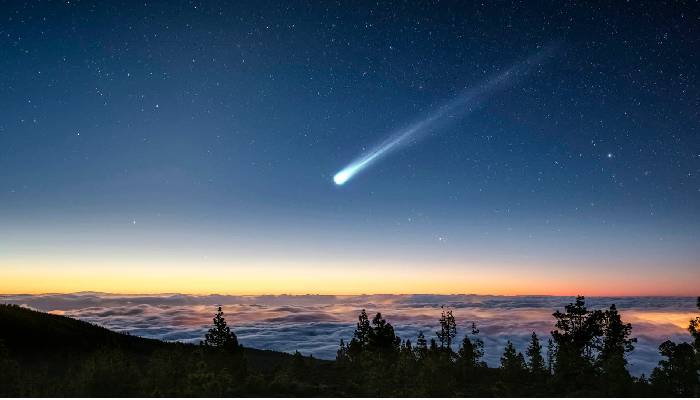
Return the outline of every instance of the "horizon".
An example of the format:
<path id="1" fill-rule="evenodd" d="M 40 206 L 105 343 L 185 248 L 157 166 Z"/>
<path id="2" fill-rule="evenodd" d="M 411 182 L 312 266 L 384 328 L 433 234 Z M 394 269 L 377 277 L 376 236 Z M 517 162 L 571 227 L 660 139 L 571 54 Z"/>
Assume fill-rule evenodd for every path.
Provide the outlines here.
<path id="1" fill-rule="evenodd" d="M 261 292 L 257 293 L 231 292 L 214 292 L 208 293 L 186 292 L 108 292 L 89 290 L 81 290 L 79 291 L 57 292 L 0 292 L 0 296 L 15 296 L 28 295 L 32 296 L 53 295 L 67 295 L 90 294 L 125 296 L 155 296 L 178 295 L 202 297 L 222 296 L 237 297 L 256 297 L 273 296 L 277 297 L 288 296 L 292 297 L 315 296 L 351 297 L 362 296 L 420 296 L 427 295 L 452 296 L 510 297 L 549 297 L 572 298 L 582 296 L 588 298 L 697 298 L 696 294 L 661 294 L 657 295 L 637 294 L 620 295 L 612 294 L 599 294 L 590 295 L 585 293 L 563 294 L 542 294 L 534 293 L 508 294 L 453 292 L 442 293 L 438 292 L 415 292 L 395 293 L 369 292 L 347 293 L 326 292 L 286 293 Z"/>

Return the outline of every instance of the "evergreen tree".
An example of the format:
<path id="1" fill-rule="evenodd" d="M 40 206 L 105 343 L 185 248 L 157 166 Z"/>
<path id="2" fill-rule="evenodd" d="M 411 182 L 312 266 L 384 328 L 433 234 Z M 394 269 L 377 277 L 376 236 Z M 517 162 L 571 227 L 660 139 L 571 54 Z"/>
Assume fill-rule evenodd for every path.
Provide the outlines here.
<path id="1" fill-rule="evenodd" d="M 485 364 L 482 360 L 484 356 L 484 344 L 483 340 L 479 336 L 480 332 L 476 325 L 473 321 L 471 327 L 472 342 L 474 350 L 474 355 L 475 365 L 481 366 L 485 366 Z"/>
<path id="2" fill-rule="evenodd" d="M 698 371 L 698 375 L 700 375 L 700 316 L 697 316 L 696 318 L 690 321 L 688 329 L 693 339 L 693 345 L 695 349 L 696 361 L 696 370 Z M 696 397 L 700 392 L 700 377 L 696 383 Z M 700 296 L 697 299 L 697 307 L 700 311 Z"/>
<path id="3" fill-rule="evenodd" d="M 430 343 L 429 349 L 429 353 L 437 353 L 439 350 L 439 348 L 436 341 L 434 341 L 436 340 L 431 338 Z"/>
<path id="4" fill-rule="evenodd" d="M 336 360 L 341 366 L 348 362 L 348 354 L 347 347 L 345 344 L 343 339 L 341 337 L 339 348 L 337 351 L 336 356 Z"/>
<path id="5" fill-rule="evenodd" d="M 371 332 L 371 328 L 369 319 L 365 309 L 363 309 L 358 317 L 358 322 L 354 333 L 354 337 L 364 348 L 369 344 Z"/>
<path id="6" fill-rule="evenodd" d="M 395 332 L 392 325 L 385 320 L 380 313 L 377 313 L 372 321 L 372 327 L 369 336 L 369 345 L 372 351 L 385 357 L 395 355 L 399 350 L 401 341 L 399 337 L 395 335 Z"/>
<path id="7" fill-rule="evenodd" d="M 401 345 L 401 351 L 402 353 L 413 354 L 413 347 L 411 341 L 408 339 L 406 339 Z"/>
<path id="8" fill-rule="evenodd" d="M 537 335 L 533 331 L 526 353 L 528 360 L 528 369 L 530 374 L 530 378 L 526 385 L 527 389 L 528 395 L 543 396 L 547 391 L 546 385 L 550 373 L 545 363 L 545 359 L 542 355 L 542 346 Z"/>
<path id="9" fill-rule="evenodd" d="M 360 357 L 364 350 L 368 348 L 372 331 L 369 319 L 365 309 L 363 309 L 358 317 L 358 322 L 352 338 L 347 347 L 347 354 L 350 361 L 356 360 Z"/>
<path id="10" fill-rule="evenodd" d="M 387 396 L 393 394 L 396 388 L 395 384 L 400 368 L 405 373 L 405 366 L 399 366 L 401 353 L 401 340 L 395 333 L 393 326 L 382 317 L 381 313 L 377 313 L 370 323 L 366 310 L 362 310 L 358 318 L 358 322 L 352 339 L 346 347 L 343 341 L 336 357 L 346 360 L 350 368 L 347 372 L 351 387 L 364 389 L 360 393 L 364 396 Z M 410 342 L 403 344 L 410 346 Z"/>
<path id="11" fill-rule="evenodd" d="M 547 346 L 547 368 L 550 375 L 553 373 L 554 366 L 554 362 L 556 350 L 555 345 L 552 339 L 548 337 Z"/>
<path id="12" fill-rule="evenodd" d="M 440 325 L 440 331 L 436 332 L 437 337 L 440 342 L 440 346 L 443 350 L 446 348 L 451 351 L 452 340 L 456 337 L 457 332 L 455 319 L 451 310 L 445 310 L 443 305 L 442 309 L 442 313 L 441 317 L 439 321 Z"/>
<path id="13" fill-rule="evenodd" d="M 694 340 L 694 344 L 695 350 L 699 357 L 700 357 L 700 317 L 699 315 L 690 321 L 688 329 L 690 333 Z M 700 311 L 700 296 L 697 299 L 697 307 Z M 700 364 L 700 358 L 699 359 Z"/>
<path id="14" fill-rule="evenodd" d="M 239 350 L 239 344 L 236 336 L 227 325 L 221 305 L 219 306 L 216 314 L 213 320 L 213 325 L 205 336 L 205 339 L 203 343 L 204 346 L 219 348 L 231 351 Z"/>
<path id="15" fill-rule="evenodd" d="M 556 329 L 551 332 L 556 348 L 554 370 L 554 382 L 556 391 L 561 394 L 584 395 L 591 394 L 596 391 L 594 361 L 595 352 L 599 347 L 600 338 L 603 333 L 603 326 L 604 314 L 599 310 L 590 311 L 586 308 L 584 296 L 577 296 L 575 303 L 571 303 L 565 306 L 565 312 L 556 311 L 553 315 L 556 320 Z"/>
<path id="16" fill-rule="evenodd" d="M 414 349 L 415 355 L 418 361 L 424 360 L 427 355 L 428 351 L 427 341 L 422 331 L 419 331 L 417 338 L 416 345 Z"/>
<path id="17" fill-rule="evenodd" d="M 465 366 L 472 369 L 485 366 L 482 360 L 484 353 L 484 346 L 483 342 L 479 337 L 479 331 L 477 328 L 475 323 L 472 323 L 471 334 L 471 338 L 469 335 L 465 335 L 457 354 L 457 358 L 460 363 Z"/>
<path id="18" fill-rule="evenodd" d="M 501 390 L 504 394 L 509 396 L 522 394 L 527 371 L 527 366 L 524 357 L 522 353 L 517 352 L 512 342 L 508 340 L 502 356 L 500 360 L 500 368 Z"/>
<path id="19" fill-rule="evenodd" d="M 577 296 L 575 303 L 565 306 L 565 312 L 556 311 L 553 315 L 556 320 L 556 330 L 552 331 L 552 335 L 559 349 L 563 347 L 573 351 L 574 355 L 591 360 L 597 345 L 597 339 L 603 334 L 603 313 L 598 310 L 590 311 L 585 307 L 585 298 L 582 296 Z"/>
<path id="20" fill-rule="evenodd" d="M 636 338 L 630 338 L 632 327 L 629 323 L 623 323 L 617 310 L 614 304 L 609 309 L 605 311 L 604 316 L 603 340 L 601 349 L 598 359 L 598 364 L 603 374 L 603 380 L 608 387 L 609 394 L 619 393 L 623 393 L 629 388 L 632 383 L 632 377 L 626 369 L 627 361 L 624 354 L 633 351 Z"/>
<path id="21" fill-rule="evenodd" d="M 483 343 L 478 336 L 479 331 L 476 327 L 475 323 L 472 323 L 472 328 L 470 334 L 466 335 L 463 339 L 456 355 L 456 371 L 457 379 L 460 384 L 461 389 L 460 396 L 471 396 L 481 394 L 479 386 L 482 383 L 480 378 L 482 374 L 486 369 L 486 365 L 482 360 L 484 354 L 483 349 Z"/>
<path id="22" fill-rule="evenodd" d="M 541 376 L 546 374 L 547 370 L 545 365 L 545 361 L 542 355 L 542 347 L 540 343 L 539 339 L 535 332 L 532 332 L 531 339 L 529 345 L 526 352 L 528 359 L 528 367 L 531 373 L 536 376 Z"/>
<path id="23" fill-rule="evenodd" d="M 525 371 L 527 370 L 527 366 L 523 354 L 517 351 L 514 346 L 512 342 L 508 340 L 502 356 L 500 360 L 500 370 L 510 372 L 513 374 L 511 375 L 523 376 Z"/>
<path id="24" fill-rule="evenodd" d="M 666 359 L 662 359 L 652 373 L 651 377 L 651 381 L 657 394 L 687 397 L 697 396 L 698 374 L 695 355 L 693 346 L 687 343 L 683 343 L 677 344 L 669 340 L 663 343 L 659 347 L 660 354 Z"/>

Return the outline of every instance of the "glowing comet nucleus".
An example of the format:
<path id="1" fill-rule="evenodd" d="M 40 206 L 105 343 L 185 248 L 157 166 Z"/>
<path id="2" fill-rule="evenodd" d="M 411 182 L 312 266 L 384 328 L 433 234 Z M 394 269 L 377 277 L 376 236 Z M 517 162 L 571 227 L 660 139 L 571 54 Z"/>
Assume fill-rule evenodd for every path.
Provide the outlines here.
<path id="1" fill-rule="evenodd" d="M 343 185 L 361 171 L 365 169 L 384 155 L 413 139 L 417 139 L 424 134 L 434 130 L 442 122 L 447 122 L 447 116 L 452 112 L 458 111 L 460 116 L 465 114 L 477 106 L 487 96 L 504 87 L 515 79 L 528 73 L 531 68 L 540 62 L 552 51 L 555 45 L 546 47 L 524 61 L 518 63 L 501 73 L 491 77 L 479 85 L 465 90 L 459 95 L 435 110 L 425 118 L 399 130 L 368 152 L 360 156 L 334 175 L 333 180 L 336 185 Z"/>

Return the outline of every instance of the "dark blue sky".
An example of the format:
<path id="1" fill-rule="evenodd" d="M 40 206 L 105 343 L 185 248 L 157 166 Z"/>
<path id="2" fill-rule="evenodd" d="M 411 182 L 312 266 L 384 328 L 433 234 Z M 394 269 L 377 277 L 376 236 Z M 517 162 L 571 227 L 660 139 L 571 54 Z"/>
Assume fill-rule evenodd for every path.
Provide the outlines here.
<path id="1" fill-rule="evenodd" d="M 478 273 L 486 265 L 509 277 L 526 266 L 569 282 L 581 273 L 621 269 L 619 280 L 636 273 L 638 293 L 649 293 L 659 275 L 673 278 L 661 292 L 681 293 L 699 268 L 700 177 L 699 6 L 694 2 L 582 4 L 566 2 L 464 4 L 460 2 L 390 2 L 374 3 L 242 2 L 9 2 L 1 2 L 0 28 L 0 267 L 28 270 L 37 265 L 90 265 L 96 260 L 117 258 L 115 269 L 155 257 L 160 265 L 195 271 L 200 257 L 214 257 L 224 273 L 237 274 L 250 261 L 293 274 L 297 265 L 315 264 L 320 271 L 372 268 L 423 270 L 441 266 L 447 271 Z M 342 187 L 334 186 L 332 176 L 354 158 L 464 90 L 556 43 L 553 54 L 521 79 L 487 98 L 475 109 L 384 158 Z M 465 283 L 465 291 L 482 292 Z"/>

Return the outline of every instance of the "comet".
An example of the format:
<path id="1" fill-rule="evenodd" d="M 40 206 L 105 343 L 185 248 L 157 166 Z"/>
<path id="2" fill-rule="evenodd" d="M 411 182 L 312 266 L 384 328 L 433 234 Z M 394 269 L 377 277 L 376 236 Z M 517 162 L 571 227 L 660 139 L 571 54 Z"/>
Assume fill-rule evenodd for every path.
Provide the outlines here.
<path id="1" fill-rule="evenodd" d="M 509 86 L 516 80 L 528 74 L 534 66 L 538 65 L 559 45 L 553 44 L 542 49 L 525 60 L 517 63 L 504 71 L 494 75 L 475 86 L 464 90 L 456 97 L 433 110 L 426 116 L 390 134 L 387 139 L 375 146 L 369 151 L 361 155 L 339 171 L 333 177 L 334 183 L 339 186 L 343 185 L 356 175 L 370 166 L 383 157 L 409 143 L 414 143 L 422 137 L 454 119 L 449 117 L 460 116 L 462 117 L 471 112 L 476 108 L 488 97 Z"/>

